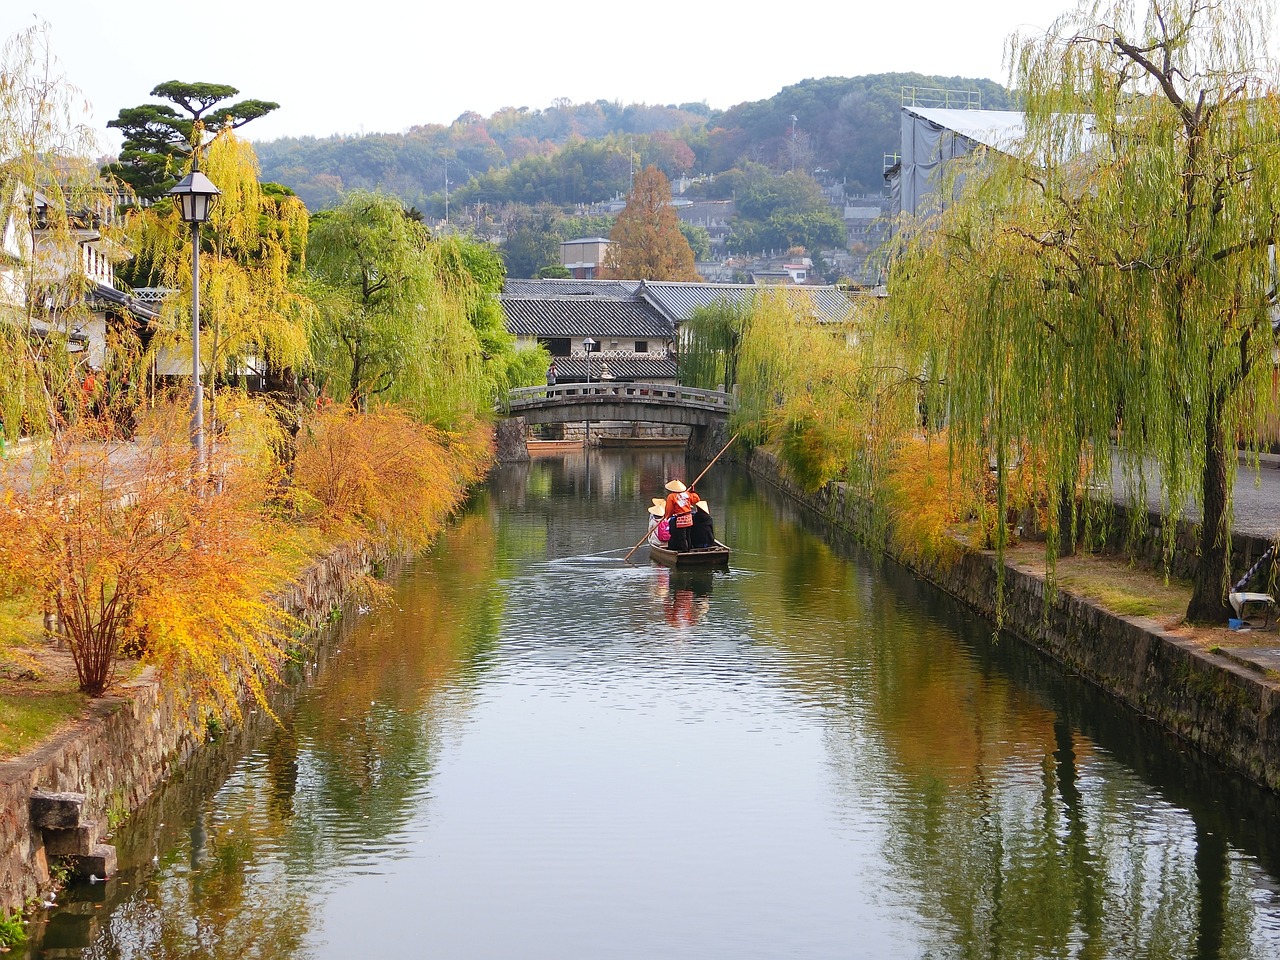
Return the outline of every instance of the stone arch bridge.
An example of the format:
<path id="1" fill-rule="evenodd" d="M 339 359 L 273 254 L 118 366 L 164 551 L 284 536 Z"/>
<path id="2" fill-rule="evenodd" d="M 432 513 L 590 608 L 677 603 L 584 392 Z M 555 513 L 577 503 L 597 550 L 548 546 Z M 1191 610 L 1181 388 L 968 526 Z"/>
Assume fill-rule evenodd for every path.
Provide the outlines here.
<path id="1" fill-rule="evenodd" d="M 734 398 L 730 393 L 674 385 L 634 382 L 577 383 L 516 388 L 510 391 L 505 408 L 498 412 L 508 418 L 519 418 L 528 424 L 543 424 L 612 421 L 633 421 L 687 426 L 691 428 L 689 450 L 696 455 L 708 449 L 717 450 L 725 437 L 728 419 L 734 408 Z"/>

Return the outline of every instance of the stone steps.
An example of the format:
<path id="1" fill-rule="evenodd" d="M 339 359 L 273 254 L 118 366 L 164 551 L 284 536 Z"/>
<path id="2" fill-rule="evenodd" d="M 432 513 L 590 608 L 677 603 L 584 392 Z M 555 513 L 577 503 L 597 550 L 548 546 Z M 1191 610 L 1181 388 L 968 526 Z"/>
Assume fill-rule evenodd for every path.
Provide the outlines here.
<path id="1" fill-rule="evenodd" d="M 33 791 L 30 798 L 29 818 L 32 828 L 40 831 L 46 857 L 58 857 L 67 862 L 74 877 L 82 879 L 94 878 L 105 879 L 117 871 L 117 855 L 114 847 L 100 842 L 98 821 L 82 819 L 86 797 L 82 793 Z"/>

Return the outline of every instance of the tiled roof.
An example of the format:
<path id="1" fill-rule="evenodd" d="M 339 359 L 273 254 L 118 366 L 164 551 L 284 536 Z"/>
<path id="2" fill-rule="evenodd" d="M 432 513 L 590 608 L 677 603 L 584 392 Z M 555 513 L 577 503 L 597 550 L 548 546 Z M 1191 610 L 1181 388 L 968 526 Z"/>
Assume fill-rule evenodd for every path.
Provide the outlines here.
<path id="1" fill-rule="evenodd" d="M 124 308 L 136 317 L 145 320 L 154 320 L 160 315 L 153 307 L 146 304 L 135 297 L 117 290 L 110 286 L 100 283 L 96 283 L 89 293 L 90 300 L 108 302 Z"/>
<path id="2" fill-rule="evenodd" d="M 600 381 L 602 362 L 607 363 L 612 379 L 623 381 L 674 380 L 677 374 L 677 363 L 675 359 L 662 357 L 623 356 L 592 354 L 591 359 L 591 382 Z M 586 381 L 586 358 L 579 356 L 554 358 L 558 382 Z"/>
<path id="3" fill-rule="evenodd" d="M 631 297 L 640 285 L 639 281 L 559 279 L 515 279 L 509 278 L 504 281 L 503 296 L 525 298 L 573 296 L 598 296 L 625 299 Z"/>
<path id="4" fill-rule="evenodd" d="M 517 335 L 540 337 L 621 337 L 631 339 L 672 339 L 673 327 L 652 305 L 637 299 L 618 299 L 594 297 L 520 298 L 504 295 L 501 299 L 508 331 Z"/>
<path id="5" fill-rule="evenodd" d="M 819 322 L 842 322 L 849 319 L 852 308 L 849 296 L 835 286 L 796 286 L 763 288 L 753 284 L 730 284 L 663 281 L 644 281 L 638 294 L 655 305 L 673 323 L 678 324 L 689 320 L 696 309 L 723 302 L 734 306 L 751 302 L 755 297 L 782 292 L 794 306 L 802 306 Z"/>

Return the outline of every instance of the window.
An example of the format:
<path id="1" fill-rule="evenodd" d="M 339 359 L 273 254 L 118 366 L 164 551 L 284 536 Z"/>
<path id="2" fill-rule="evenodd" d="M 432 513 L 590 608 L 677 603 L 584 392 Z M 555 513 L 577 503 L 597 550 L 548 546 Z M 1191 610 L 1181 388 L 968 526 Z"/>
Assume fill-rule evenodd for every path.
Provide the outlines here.
<path id="1" fill-rule="evenodd" d="M 544 346 L 553 357 L 567 357 L 571 355 L 570 338 L 539 338 L 540 345 Z"/>
<path id="2" fill-rule="evenodd" d="M 648 353 L 648 342 L 639 340 L 635 341 L 634 352 L 638 354 L 644 354 Z"/>

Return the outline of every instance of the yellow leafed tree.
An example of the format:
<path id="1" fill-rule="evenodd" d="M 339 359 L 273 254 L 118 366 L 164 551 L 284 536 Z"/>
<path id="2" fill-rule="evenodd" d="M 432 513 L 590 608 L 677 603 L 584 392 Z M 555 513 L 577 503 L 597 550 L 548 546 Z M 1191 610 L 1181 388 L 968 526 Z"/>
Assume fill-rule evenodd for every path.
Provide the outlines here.
<path id="1" fill-rule="evenodd" d="M 284 584 L 292 571 L 273 546 L 285 535 L 266 504 L 277 479 L 278 426 L 259 404 L 240 401 L 229 421 L 226 442 L 210 453 L 209 469 L 218 479 L 218 493 L 191 482 L 193 454 L 185 431 L 186 405 L 160 405 L 140 427 L 138 443 L 123 453 L 85 440 L 75 428 L 55 440 L 49 463 L 26 478 L 9 476 L 0 510 L 0 586 L 37 608 L 47 602 L 54 608 L 76 664 L 82 692 L 97 697 L 115 682 L 123 653 L 132 652 L 158 667 L 176 692 L 214 713 L 237 713 L 239 699 L 248 691 L 265 705 L 265 688 L 274 677 L 292 633 L 293 622 L 270 601 L 270 591 Z"/>
<path id="2" fill-rule="evenodd" d="M 301 200 L 289 193 L 264 188 L 258 178 L 258 163 L 251 145 L 225 129 L 208 146 L 200 168 L 221 192 L 201 233 L 201 358 L 206 382 L 212 390 L 218 378 L 231 378 L 241 372 L 275 373 L 305 361 L 309 352 L 308 329 L 314 306 L 302 291 L 301 272 L 304 264 L 309 217 Z M 156 338 L 152 349 L 167 348 L 190 354 L 191 278 L 190 232 L 170 203 L 161 203 L 137 213 L 132 228 L 140 254 L 156 283 L 179 292 L 164 304 L 162 335 Z"/>

